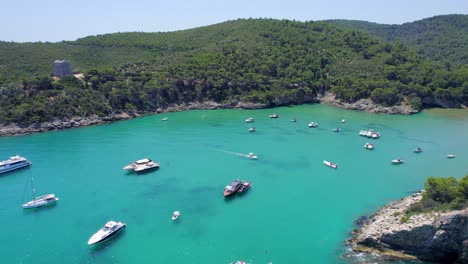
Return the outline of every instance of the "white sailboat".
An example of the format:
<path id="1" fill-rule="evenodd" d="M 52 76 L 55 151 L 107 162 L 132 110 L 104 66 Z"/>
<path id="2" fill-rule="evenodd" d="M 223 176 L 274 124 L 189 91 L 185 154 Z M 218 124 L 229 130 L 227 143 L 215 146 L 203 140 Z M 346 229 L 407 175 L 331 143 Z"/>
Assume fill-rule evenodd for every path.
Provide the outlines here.
<path id="1" fill-rule="evenodd" d="M 36 192 L 34 183 L 34 179 L 31 172 L 30 176 L 31 184 L 31 185 L 33 200 L 29 201 L 21 206 L 25 209 L 40 207 L 47 205 L 52 204 L 59 200 L 54 194 L 49 194 L 38 196 L 36 196 Z"/>

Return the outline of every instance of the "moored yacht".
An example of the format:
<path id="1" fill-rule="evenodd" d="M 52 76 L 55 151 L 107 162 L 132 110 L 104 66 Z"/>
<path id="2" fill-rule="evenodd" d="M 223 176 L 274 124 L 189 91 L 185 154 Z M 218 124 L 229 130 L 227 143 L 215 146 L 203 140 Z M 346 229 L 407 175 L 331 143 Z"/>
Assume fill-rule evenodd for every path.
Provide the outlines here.
<path id="1" fill-rule="evenodd" d="M 255 122 L 254 121 L 254 119 L 252 118 L 248 118 L 244 121 L 247 123 Z"/>
<path id="2" fill-rule="evenodd" d="M 141 165 L 138 165 L 134 170 L 135 172 L 140 173 L 149 171 L 153 170 L 158 169 L 160 168 L 160 164 L 152 161 Z"/>
<path id="3" fill-rule="evenodd" d="M 273 114 L 269 115 L 269 118 L 277 118 L 280 116 L 277 114 Z"/>
<path id="4" fill-rule="evenodd" d="M 329 161 L 324 160 L 323 163 L 328 166 L 335 169 L 339 166 L 335 163 L 333 163 Z"/>
<path id="5" fill-rule="evenodd" d="M 423 150 L 419 147 L 415 149 L 412 151 L 415 153 L 421 153 L 422 151 Z"/>
<path id="6" fill-rule="evenodd" d="M 144 158 L 133 162 L 123 168 L 125 170 L 134 170 L 139 166 L 152 162 L 152 160 L 148 158 Z"/>
<path id="7" fill-rule="evenodd" d="M 251 183 L 250 182 L 242 181 L 241 183 L 241 187 L 236 191 L 241 194 L 245 192 L 250 188 L 252 187 Z"/>
<path id="8" fill-rule="evenodd" d="M 454 154 L 449 154 L 448 153 L 447 158 L 454 158 L 457 156 Z"/>
<path id="9" fill-rule="evenodd" d="M 242 185 L 242 184 L 238 179 L 234 179 L 230 184 L 225 187 L 224 193 L 224 197 L 227 197 L 233 195 Z"/>
<path id="10" fill-rule="evenodd" d="M 249 132 L 255 132 L 256 131 L 255 127 L 251 127 L 250 129 L 249 127 Z"/>
<path id="11" fill-rule="evenodd" d="M 314 122 L 310 122 L 308 125 L 309 128 L 313 128 L 318 127 L 318 123 Z"/>
<path id="12" fill-rule="evenodd" d="M 161 119 L 163 121 L 167 121 L 168 119 L 169 118 L 165 117 Z"/>
<path id="13" fill-rule="evenodd" d="M 112 221 L 107 222 L 104 226 L 91 237 L 88 242 L 89 245 L 98 243 L 103 241 L 111 237 L 117 233 L 121 230 L 127 226 L 124 222 L 118 222 L 114 221 L 110 220 Z"/>
<path id="14" fill-rule="evenodd" d="M 399 159 L 396 159 L 392 160 L 392 164 L 401 164 L 405 162 L 405 161 L 398 158 Z"/>
<path id="15" fill-rule="evenodd" d="M 0 173 L 5 173 L 11 171 L 29 166 L 31 163 L 25 158 L 18 155 L 10 157 L 8 160 L 2 161 L 0 163 Z"/>
<path id="16" fill-rule="evenodd" d="M 54 194 L 46 194 L 48 195 L 44 195 L 36 197 L 33 200 L 26 203 L 21 206 L 25 209 L 40 207 L 52 204 L 59 200 Z"/>

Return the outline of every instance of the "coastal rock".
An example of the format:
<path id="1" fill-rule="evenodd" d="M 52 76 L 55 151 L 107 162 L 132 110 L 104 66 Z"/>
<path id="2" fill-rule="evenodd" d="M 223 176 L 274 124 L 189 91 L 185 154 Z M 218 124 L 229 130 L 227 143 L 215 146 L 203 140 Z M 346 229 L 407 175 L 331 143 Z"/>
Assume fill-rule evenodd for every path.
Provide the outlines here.
<path id="1" fill-rule="evenodd" d="M 421 260 L 445 263 L 468 263 L 468 209 L 448 212 L 427 213 L 414 215 L 405 222 L 400 220 L 405 210 L 412 204 L 422 199 L 421 193 L 419 193 L 389 204 L 370 217 L 369 221 L 364 224 L 357 232 L 353 232 L 353 237 L 346 242 L 356 251 L 361 252 L 373 252 L 392 258 L 412 259 L 416 258 Z"/>
<path id="2" fill-rule="evenodd" d="M 336 106 L 342 108 L 350 110 L 356 110 L 365 111 L 371 113 L 375 113 L 398 114 L 402 114 L 407 115 L 417 113 L 418 111 L 413 109 L 409 106 L 404 105 L 400 105 L 388 107 L 374 103 L 371 99 L 361 99 L 353 103 L 344 102 L 336 98 L 334 94 L 326 92 L 325 94 L 318 96 L 318 100 L 323 103 Z"/>

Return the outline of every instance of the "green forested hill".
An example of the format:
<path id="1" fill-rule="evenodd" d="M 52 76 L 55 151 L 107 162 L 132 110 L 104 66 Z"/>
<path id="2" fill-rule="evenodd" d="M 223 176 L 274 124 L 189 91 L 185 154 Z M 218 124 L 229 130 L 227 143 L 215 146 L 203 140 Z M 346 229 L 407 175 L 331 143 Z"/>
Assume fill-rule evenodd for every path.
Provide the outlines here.
<path id="1" fill-rule="evenodd" d="M 353 20 L 328 20 L 325 22 L 344 27 L 348 29 L 359 30 L 369 33 L 387 41 L 394 42 L 401 42 L 409 46 L 417 48 L 418 52 L 429 59 L 439 61 L 445 61 L 457 64 L 468 64 L 468 15 L 443 15 L 424 19 L 417 21 L 400 25 L 389 25 Z"/>
<path id="2" fill-rule="evenodd" d="M 451 66 L 423 58 L 412 48 L 399 43 L 393 44 L 359 31 L 350 30 L 323 22 L 299 22 L 287 20 L 259 19 L 240 19 L 205 27 L 166 33 L 119 33 L 88 37 L 72 41 L 57 43 L 14 43 L 0 42 L 0 122 L 5 123 L 11 122 L 28 123 L 45 121 L 56 117 L 67 118 L 74 116 L 106 115 L 126 111 L 151 111 L 174 104 L 211 100 L 219 102 L 248 102 L 263 103 L 271 106 L 298 102 L 326 91 L 332 92 L 343 101 L 352 102 L 362 98 L 370 98 L 377 103 L 387 105 L 408 104 L 417 109 L 444 101 L 455 105 L 468 103 L 468 65 Z M 69 59 L 74 69 L 84 71 L 84 80 L 67 77 L 55 82 L 49 77 L 54 59 Z"/>

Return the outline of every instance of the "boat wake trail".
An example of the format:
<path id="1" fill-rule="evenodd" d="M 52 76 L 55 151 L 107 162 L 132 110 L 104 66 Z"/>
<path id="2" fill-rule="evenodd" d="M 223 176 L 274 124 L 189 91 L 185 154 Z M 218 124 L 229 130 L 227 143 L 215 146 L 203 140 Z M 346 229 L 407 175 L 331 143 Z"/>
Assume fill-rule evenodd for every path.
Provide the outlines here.
<path id="1" fill-rule="evenodd" d="M 224 150 L 220 150 L 218 149 L 217 151 L 233 155 L 239 156 L 243 156 L 245 154 L 239 153 L 238 153 L 230 151 Z"/>

